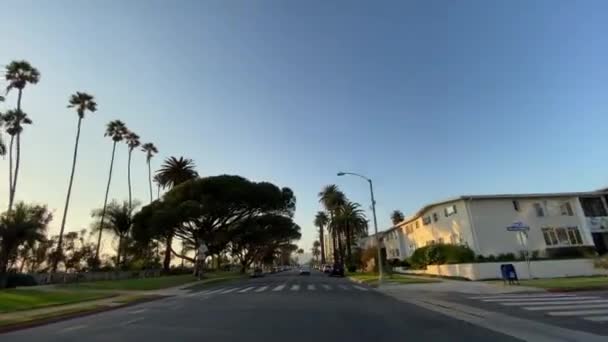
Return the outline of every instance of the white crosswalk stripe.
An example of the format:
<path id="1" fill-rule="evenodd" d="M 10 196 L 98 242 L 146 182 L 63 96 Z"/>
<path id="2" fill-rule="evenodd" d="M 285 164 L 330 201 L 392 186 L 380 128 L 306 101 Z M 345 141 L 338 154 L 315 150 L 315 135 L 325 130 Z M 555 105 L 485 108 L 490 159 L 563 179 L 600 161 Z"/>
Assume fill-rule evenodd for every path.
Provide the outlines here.
<path id="1" fill-rule="evenodd" d="M 350 290 L 347 286 L 343 285 L 338 285 L 339 287 L 340 288 L 344 290 Z"/>
<path id="2" fill-rule="evenodd" d="M 290 289 L 292 290 L 290 291 L 298 291 L 300 289 L 300 285 L 296 284 L 295 284 L 293 285 L 292 285 Z"/>
<path id="3" fill-rule="evenodd" d="M 527 311 L 540 312 L 548 316 L 557 317 L 567 317 L 580 318 L 591 322 L 604 323 L 608 323 L 608 298 L 589 295 L 563 294 L 555 293 L 547 293 L 545 294 L 514 294 L 489 296 L 491 295 L 469 297 L 467 298 L 490 304 L 495 304 L 512 307 L 518 307 Z"/>
<path id="4" fill-rule="evenodd" d="M 239 289 L 237 288 L 230 288 L 226 290 L 221 292 L 221 294 L 227 294 L 235 291 Z"/>
<path id="5" fill-rule="evenodd" d="M 282 284 L 278 286 L 273 289 L 272 291 L 280 291 L 284 289 L 286 285 L 284 284 Z"/>
<path id="6" fill-rule="evenodd" d="M 331 290 L 331 286 L 327 284 L 322 284 L 323 288 L 326 290 Z"/>
<path id="7" fill-rule="evenodd" d="M 314 291 L 316 289 L 314 284 L 309 284 L 308 283 L 307 288 L 309 291 Z"/>
<path id="8" fill-rule="evenodd" d="M 250 286 L 250 287 L 245 288 L 237 292 L 240 293 L 244 293 L 249 291 L 253 289 L 254 288 L 255 288 L 254 286 Z"/>
<path id="9" fill-rule="evenodd" d="M 269 286 L 263 286 L 255 290 L 255 292 L 261 292 L 265 291 L 268 287 Z"/>
<path id="10" fill-rule="evenodd" d="M 368 289 L 360 286 L 354 285 L 353 286 L 354 288 L 361 291 L 368 291 Z"/>

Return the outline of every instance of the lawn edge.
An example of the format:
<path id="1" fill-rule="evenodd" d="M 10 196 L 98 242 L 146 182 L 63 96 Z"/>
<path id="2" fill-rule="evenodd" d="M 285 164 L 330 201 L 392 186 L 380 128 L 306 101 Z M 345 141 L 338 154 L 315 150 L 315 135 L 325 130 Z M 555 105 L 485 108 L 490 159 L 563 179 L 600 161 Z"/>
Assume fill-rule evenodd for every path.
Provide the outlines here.
<path id="1" fill-rule="evenodd" d="M 16 312 L 21 312 L 31 310 L 43 309 L 71 305 L 75 304 L 91 302 L 96 301 L 108 299 L 119 296 L 120 295 L 115 293 L 111 294 L 106 295 L 108 296 L 103 296 L 96 298 L 91 298 L 73 302 L 55 303 L 31 308 L 27 308 L 19 309 L 11 311 L 0 312 L 0 314 L 8 314 Z M 95 292 L 94 290 L 89 292 Z"/>
<path id="2" fill-rule="evenodd" d="M 10 323 L 4 326 L 0 326 L 0 334 L 41 326 L 77 318 L 83 317 L 136 305 L 144 303 L 169 297 L 171 296 L 155 295 L 146 295 L 146 296 L 126 303 L 114 306 L 107 306 L 87 308 L 87 307 L 82 309 L 84 310 L 64 313 L 60 312 L 54 316 L 40 318 L 12 324 Z"/>

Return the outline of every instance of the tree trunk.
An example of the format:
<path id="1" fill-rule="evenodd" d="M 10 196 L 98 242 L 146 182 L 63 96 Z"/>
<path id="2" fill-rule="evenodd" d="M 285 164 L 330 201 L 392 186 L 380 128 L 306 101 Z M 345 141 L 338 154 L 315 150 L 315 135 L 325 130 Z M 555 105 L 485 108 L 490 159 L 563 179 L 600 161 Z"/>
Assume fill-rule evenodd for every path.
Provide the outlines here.
<path id="1" fill-rule="evenodd" d="M 15 163 L 14 176 L 13 175 L 12 159 L 13 139 L 14 136 L 11 136 L 10 149 L 10 160 L 9 164 L 10 168 L 9 177 L 9 181 L 12 177 L 12 183 L 9 184 L 9 206 L 8 211 L 11 211 L 13 206 L 16 191 L 16 187 L 19 169 L 20 163 L 20 131 L 17 134 L 17 148 L 16 159 Z M 19 115 L 21 111 L 22 89 L 19 89 L 18 93 L 17 106 L 17 111 Z"/>
<path id="2" fill-rule="evenodd" d="M 166 247 L 163 264 L 163 271 L 168 272 L 170 267 L 171 255 L 171 250 L 172 238 L 173 238 L 172 234 L 169 234 L 166 238 Z"/>
<path id="3" fill-rule="evenodd" d="M 352 236 L 350 226 L 347 222 L 346 227 L 346 242 L 347 260 L 349 265 L 353 263 L 352 257 L 351 240 L 352 239 L 351 234 Z"/>
<path id="4" fill-rule="evenodd" d="M 128 184 L 129 204 L 129 209 L 133 208 L 132 207 L 132 199 L 131 180 L 131 160 L 133 148 L 129 148 L 128 161 Z"/>
<path id="5" fill-rule="evenodd" d="M 337 233 L 338 239 L 338 247 L 340 254 L 339 260 L 342 265 L 344 264 L 344 249 L 342 241 L 342 236 L 341 232 L 338 231 Z"/>
<path id="6" fill-rule="evenodd" d="M 325 256 L 324 237 L 324 230 L 322 224 L 319 228 L 319 232 L 320 238 L 319 237 L 321 248 L 321 264 L 325 264 Z"/>
<path id="7" fill-rule="evenodd" d="M 151 169 L 150 160 L 147 161 L 148 166 L 149 180 L 149 186 L 150 198 L 150 202 L 154 201 L 153 200 L 153 193 L 152 184 Z"/>
<path id="8" fill-rule="evenodd" d="M 69 182 L 65 205 L 60 230 L 57 249 L 59 257 L 62 248 L 62 243 L 65 226 L 71 193 L 73 182 L 77 157 L 78 148 L 79 144 L 79 140 L 81 129 L 82 116 L 79 116 L 77 127 L 77 131 L 75 144 L 73 156 L 72 167 Z M 53 263 L 52 271 L 55 272 L 57 271 L 58 257 Z"/>
<path id="9" fill-rule="evenodd" d="M 123 238 L 122 234 L 120 235 L 119 236 L 119 240 L 117 253 L 116 270 L 118 271 L 120 270 L 121 258 L 122 242 Z"/>
<path id="10" fill-rule="evenodd" d="M 12 210 L 13 201 L 13 197 L 14 193 L 12 188 L 13 186 L 13 153 L 14 135 L 11 135 L 9 146 L 9 200 L 8 211 Z"/>
<path id="11" fill-rule="evenodd" d="M 115 157 L 115 151 L 117 143 L 115 140 L 113 144 L 109 173 L 104 200 L 103 208 L 102 210 L 100 222 L 98 239 L 96 249 L 95 258 L 99 267 L 101 265 L 99 257 L 100 247 L 105 216 L 106 211 L 109 192 L 112 176 L 114 159 Z"/>

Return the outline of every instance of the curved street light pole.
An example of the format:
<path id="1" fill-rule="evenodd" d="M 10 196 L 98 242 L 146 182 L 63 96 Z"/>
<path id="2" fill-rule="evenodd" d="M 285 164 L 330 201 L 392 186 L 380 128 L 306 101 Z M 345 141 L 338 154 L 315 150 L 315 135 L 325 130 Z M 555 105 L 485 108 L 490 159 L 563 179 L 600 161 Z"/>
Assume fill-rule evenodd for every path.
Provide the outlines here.
<path id="1" fill-rule="evenodd" d="M 376 204 L 374 196 L 373 187 L 373 183 L 371 179 L 365 176 L 356 173 L 348 172 L 338 172 L 337 176 L 351 175 L 359 177 L 367 181 L 369 184 L 371 198 L 374 227 L 374 231 L 376 240 L 378 263 L 379 281 L 379 285 L 381 285 L 383 281 L 383 268 L 381 254 L 380 238 L 379 238 L 377 222 L 375 204 Z"/>

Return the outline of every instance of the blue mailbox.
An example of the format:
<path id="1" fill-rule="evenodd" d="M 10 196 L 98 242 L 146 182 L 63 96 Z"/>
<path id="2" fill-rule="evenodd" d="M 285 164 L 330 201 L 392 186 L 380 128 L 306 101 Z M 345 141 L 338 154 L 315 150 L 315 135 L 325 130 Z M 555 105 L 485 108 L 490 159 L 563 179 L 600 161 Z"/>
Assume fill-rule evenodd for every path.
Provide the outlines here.
<path id="1" fill-rule="evenodd" d="M 511 285 L 515 283 L 519 285 L 518 277 L 515 268 L 513 264 L 502 264 L 500 267 L 502 277 L 504 282 L 509 284 Z"/>

